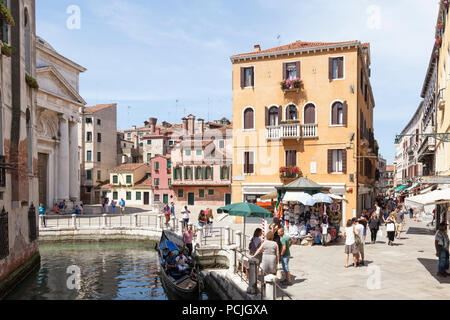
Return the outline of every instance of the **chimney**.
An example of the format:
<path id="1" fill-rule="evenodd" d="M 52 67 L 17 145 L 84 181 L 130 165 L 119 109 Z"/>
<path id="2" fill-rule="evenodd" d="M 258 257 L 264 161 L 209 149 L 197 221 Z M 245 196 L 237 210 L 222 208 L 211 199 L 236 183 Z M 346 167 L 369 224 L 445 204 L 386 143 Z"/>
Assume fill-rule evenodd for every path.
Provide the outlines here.
<path id="1" fill-rule="evenodd" d="M 203 119 L 198 119 L 200 133 L 203 134 L 204 130 L 204 128 L 205 120 Z"/>
<path id="2" fill-rule="evenodd" d="M 156 131 L 157 118 L 150 118 L 149 121 L 149 125 L 151 133 L 154 134 Z"/>
<path id="3" fill-rule="evenodd" d="M 261 48 L 259 44 L 256 44 L 254 47 L 254 52 L 261 52 Z"/>
<path id="4" fill-rule="evenodd" d="M 150 122 L 146 121 L 143 123 L 145 124 L 145 128 L 149 128 L 149 123 Z"/>
<path id="5" fill-rule="evenodd" d="M 133 125 L 132 128 L 134 130 L 138 129 L 137 128 L 136 125 Z"/>
<path id="6" fill-rule="evenodd" d="M 139 149 L 139 136 L 137 132 L 135 136 L 134 135 L 135 142 L 134 140 L 135 148 L 138 149 Z"/>
<path id="7" fill-rule="evenodd" d="M 188 116 L 188 134 L 190 135 L 194 135 L 195 133 L 195 116 L 191 114 L 191 115 Z"/>
<path id="8" fill-rule="evenodd" d="M 188 120 L 187 118 L 183 118 L 182 120 L 182 124 L 183 134 L 187 134 L 188 128 Z"/>

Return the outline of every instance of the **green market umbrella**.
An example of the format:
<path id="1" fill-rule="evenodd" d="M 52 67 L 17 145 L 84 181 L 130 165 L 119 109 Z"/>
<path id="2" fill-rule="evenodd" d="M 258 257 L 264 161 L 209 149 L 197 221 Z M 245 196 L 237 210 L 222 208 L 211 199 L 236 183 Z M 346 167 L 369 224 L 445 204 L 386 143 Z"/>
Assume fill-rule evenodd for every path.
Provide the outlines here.
<path id="1" fill-rule="evenodd" d="M 245 203 L 240 203 L 228 205 L 217 209 L 217 213 L 226 213 L 232 216 L 237 216 L 244 217 L 244 249 L 245 247 L 245 234 L 246 218 L 249 217 L 264 218 L 262 219 L 274 217 L 272 213 L 257 205 L 247 202 L 243 202 Z"/>

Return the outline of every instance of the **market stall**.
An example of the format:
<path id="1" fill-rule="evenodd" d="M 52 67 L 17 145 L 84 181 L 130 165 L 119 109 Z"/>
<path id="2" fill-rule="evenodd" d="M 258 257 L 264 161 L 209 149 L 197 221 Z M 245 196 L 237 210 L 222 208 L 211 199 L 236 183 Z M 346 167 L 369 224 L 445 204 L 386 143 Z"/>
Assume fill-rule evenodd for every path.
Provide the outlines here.
<path id="1" fill-rule="evenodd" d="M 279 217 L 283 219 L 286 228 L 290 237 L 297 240 L 297 244 L 309 245 L 318 244 L 322 244 L 326 245 L 338 239 L 340 226 L 342 218 L 342 204 L 343 198 L 335 195 L 325 194 L 328 190 L 306 178 L 301 178 L 288 185 L 276 188 L 281 198 Z"/>

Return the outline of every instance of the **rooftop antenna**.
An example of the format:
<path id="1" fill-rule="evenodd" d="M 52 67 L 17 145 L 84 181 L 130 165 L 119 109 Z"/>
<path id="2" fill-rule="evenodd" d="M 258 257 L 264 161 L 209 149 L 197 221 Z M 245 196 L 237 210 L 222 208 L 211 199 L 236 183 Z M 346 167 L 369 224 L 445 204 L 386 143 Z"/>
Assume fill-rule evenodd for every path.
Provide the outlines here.
<path id="1" fill-rule="evenodd" d="M 276 38 L 277 38 L 278 42 L 278 46 L 279 45 L 281 44 L 281 40 L 279 39 L 281 39 L 281 35 L 279 33 Z"/>

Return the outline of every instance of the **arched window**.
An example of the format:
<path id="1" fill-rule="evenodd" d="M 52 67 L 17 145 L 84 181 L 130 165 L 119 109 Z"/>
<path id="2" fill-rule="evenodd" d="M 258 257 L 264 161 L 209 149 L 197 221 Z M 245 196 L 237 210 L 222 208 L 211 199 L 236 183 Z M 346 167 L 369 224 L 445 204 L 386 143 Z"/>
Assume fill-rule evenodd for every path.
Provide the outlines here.
<path id="1" fill-rule="evenodd" d="M 340 102 L 335 102 L 332 106 L 332 108 L 331 113 L 332 111 L 331 124 L 334 125 L 343 125 L 344 123 L 344 107 L 342 103 Z"/>
<path id="2" fill-rule="evenodd" d="M 30 76 L 31 74 L 32 65 L 31 56 L 31 24 L 29 20 L 29 16 L 27 8 L 26 8 L 24 13 L 24 17 L 25 37 L 25 62 L 26 71 Z"/>
<path id="3" fill-rule="evenodd" d="M 292 104 L 286 108 L 286 120 L 298 120 L 298 110 L 296 106 Z"/>
<path id="4" fill-rule="evenodd" d="M 244 110 L 244 129 L 248 130 L 249 129 L 254 129 L 254 111 L 253 109 L 249 107 Z"/>
<path id="5" fill-rule="evenodd" d="M 205 173 L 205 179 L 207 180 L 211 180 L 213 179 L 212 174 L 212 167 L 208 166 L 207 168 L 206 166 Z"/>
<path id="6" fill-rule="evenodd" d="M 203 178 L 202 173 L 202 169 L 203 171 L 202 167 L 196 167 L 195 175 L 195 179 L 198 180 L 202 180 Z"/>
<path id="7" fill-rule="evenodd" d="M 28 169 L 28 173 L 33 173 L 33 164 L 32 145 L 32 131 L 31 114 L 29 109 L 27 109 L 26 112 L 26 120 L 27 140 L 27 157 Z"/>
<path id="8" fill-rule="evenodd" d="M 269 110 L 269 125 L 272 126 L 278 126 L 279 124 L 280 119 L 279 118 L 279 111 L 278 107 L 271 107 Z"/>
<path id="9" fill-rule="evenodd" d="M 310 103 L 304 107 L 304 124 L 316 124 L 316 109 L 314 104 Z"/>

